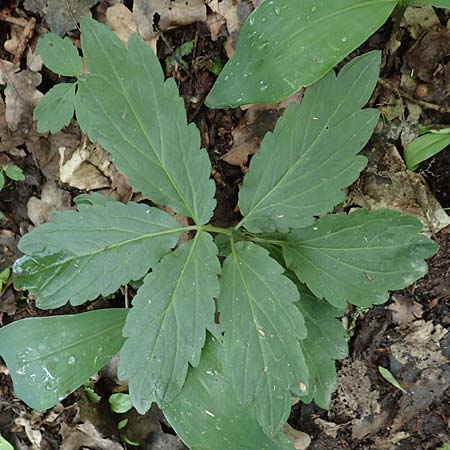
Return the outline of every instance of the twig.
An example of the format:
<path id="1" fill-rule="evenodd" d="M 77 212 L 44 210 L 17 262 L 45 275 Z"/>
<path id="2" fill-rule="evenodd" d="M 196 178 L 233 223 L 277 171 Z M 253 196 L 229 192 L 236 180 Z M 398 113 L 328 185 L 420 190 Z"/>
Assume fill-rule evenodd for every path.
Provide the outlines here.
<path id="1" fill-rule="evenodd" d="M 395 86 L 394 84 L 387 80 L 383 79 L 379 79 L 377 83 L 383 87 L 396 92 L 402 97 L 407 100 L 420 106 L 425 109 L 436 111 L 442 113 L 450 113 L 450 106 L 437 105 L 426 101 L 416 99 L 416 98 Z"/>

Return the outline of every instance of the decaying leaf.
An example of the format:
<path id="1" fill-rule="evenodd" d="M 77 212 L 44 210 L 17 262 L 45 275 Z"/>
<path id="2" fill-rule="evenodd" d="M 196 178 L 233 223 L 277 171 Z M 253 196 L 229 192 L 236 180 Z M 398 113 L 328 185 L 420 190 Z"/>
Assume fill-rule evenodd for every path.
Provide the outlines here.
<path id="1" fill-rule="evenodd" d="M 27 206 L 28 214 L 31 221 L 35 226 L 51 221 L 51 213 L 54 211 L 60 211 L 70 208 L 71 197 L 69 192 L 59 189 L 55 182 L 49 181 L 42 187 L 41 199 L 32 196 L 28 201 Z"/>
<path id="2" fill-rule="evenodd" d="M 99 0 L 25 0 L 24 5 L 25 9 L 41 16 L 46 22 L 50 28 L 51 31 L 62 36 L 69 31 L 77 28 L 77 23 L 82 16 L 90 15 L 90 8 L 94 6 Z"/>
<path id="3" fill-rule="evenodd" d="M 35 88 L 41 83 L 42 78 L 40 74 L 25 70 L 19 72 L 19 67 L 6 61 L 0 61 L 0 84 L 7 85 L 4 91 L 5 99 L 5 121 L 9 132 L 21 135 L 26 135 L 34 128 L 33 119 L 33 111 L 38 102 L 44 95 Z"/>
<path id="4" fill-rule="evenodd" d="M 107 9 L 106 14 L 106 24 L 119 38 L 125 45 L 133 33 L 137 33 L 137 26 L 132 13 L 124 4 L 118 3 Z"/>
<path id="5" fill-rule="evenodd" d="M 155 15 L 158 14 L 159 20 L 157 24 L 160 29 L 164 31 L 176 26 L 185 26 L 197 22 L 206 22 L 206 7 L 203 0 L 135 0 L 133 6 L 133 15 L 138 28 L 139 33 L 147 42 L 157 36 L 157 31 L 155 31 Z"/>
<path id="6" fill-rule="evenodd" d="M 63 439 L 63 441 L 60 450 L 71 450 L 85 448 L 93 448 L 99 450 L 123 450 L 123 446 L 116 441 L 103 438 L 95 427 L 88 421 L 73 428 L 70 427 L 64 423 L 62 423 L 60 433 Z"/>
<path id="7" fill-rule="evenodd" d="M 60 160 L 59 165 L 60 169 L 59 174 L 61 181 L 79 189 L 88 191 L 102 189 L 108 189 L 116 192 L 117 196 L 120 200 L 127 201 L 131 200 L 132 191 L 125 176 L 118 171 L 113 163 L 108 153 L 99 145 L 89 144 L 74 149 L 59 147 Z"/>
<path id="8" fill-rule="evenodd" d="M 431 192 L 422 176 L 407 170 L 404 162 L 397 150 L 394 146 L 377 146 L 362 152 L 369 157 L 369 163 L 367 168 L 356 183 L 350 188 L 347 200 L 347 204 L 372 209 L 392 209 L 400 211 L 406 214 L 415 216 L 421 220 L 426 230 L 436 232 L 450 224 L 450 218 Z"/>

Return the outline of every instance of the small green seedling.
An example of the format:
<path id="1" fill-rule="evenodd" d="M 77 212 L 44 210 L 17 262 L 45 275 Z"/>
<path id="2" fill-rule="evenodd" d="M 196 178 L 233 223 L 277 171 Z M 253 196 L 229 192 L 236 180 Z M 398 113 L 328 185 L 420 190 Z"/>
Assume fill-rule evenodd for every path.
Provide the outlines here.
<path id="1" fill-rule="evenodd" d="M 210 223 L 216 205 L 214 182 L 210 179 L 211 167 L 207 152 L 201 149 L 199 132 L 194 124 L 187 125 L 184 103 L 172 78 L 166 81 L 157 57 L 142 39 L 134 34 L 126 46 L 106 27 L 87 17 L 81 21 L 81 46 L 88 73 L 81 74 L 82 63 L 77 51 L 56 35 L 45 35 L 38 45 L 46 66 L 61 75 L 76 77 L 74 82 L 48 92 L 34 112 L 40 131 L 57 131 L 72 119 L 74 111 L 82 131 L 106 149 L 137 192 L 156 203 L 190 219 L 182 224 L 162 209 L 133 202 L 123 204 L 100 195 L 82 196 L 76 210 L 54 213 L 53 220 L 24 236 L 18 245 L 23 255 L 14 265 L 15 284 L 35 295 L 37 308 L 54 309 L 69 303 L 75 306 L 115 293 L 121 286 L 143 278 L 130 309 L 115 307 L 80 314 L 24 319 L 0 329 L 0 352 L 12 375 L 16 395 L 36 409 L 48 409 L 86 381 L 120 351 L 119 377 L 128 381 L 131 402 L 140 414 L 149 410 L 153 402 L 158 403 L 175 431 L 190 448 L 222 450 L 285 450 L 294 448 L 281 430 L 290 414 L 292 396 L 327 409 L 336 384 L 335 359 L 346 358 L 348 350 L 344 328 L 338 319 L 349 304 L 365 307 L 387 301 L 390 291 L 408 287 L 428 271 L 424 260 L 436 253 L 436 245 L 421 233 L 422 225 L 417 219 L 389 210 L 371 211 L 360 209 L 348 214 L 331 214 L 368 161 L 358 154 L 368 141 L 380 117 L 376 110 L 364 109 L 377 83 L 381 58 L 380 52 L 371 52 L 352 60 L 336 74 L 331 71 L 307 90 L 301 103 L 288 106 L 273 132 L 267 134 L 253 159 L 238 196 L 242 220 L 232 228 L 221 228 Z M 189 240 L 179 245 L 180 238 L 188 234 Z"/>
<path id="2" fill-rule="evenodd" d="M 132 409 L 133 405 L 130 395 L 121 393 L 115 393 L 110 396 L 109 399 L 110 406 L 112 411 L 116 413 L 121 414 L 125 413 Z M 141 445 L 138 442 L 130 440 L 123 432 L 124 429 L 128 423 L 128 419 L 126 418 L 119 421 L 118 426 L 118 430 L 121 431 L 120 435 L 122 440 L 126 443 L 133 446 L 137 446 Z"/>
<path id="3" fill-rule="evenodd" d="M 192 53 L 194 46 L 194 41 L 192 40 L 184 43 L 177 48 L 175 50 L 171 55 L 166 58 L 166 67 L 175 70 L 177 70 L 180 65 L 186 72 L 188 70 L 188 66 L 186 62 L 183 58 L 188 55 Z"/>
<path id="4" fill-rule="evenodd" d="M 14 181 L 24 181 L 25 177 L 21 168 L 14 164 L 9 164 L 4 166 L 0 166 L 0 192 L 4 186 L 6 181 L 5 177 L 6 177 Z M 4 213 L 0 212 L 0 219 L 4 218 Z"/>
<path id="5" fill-rule="evenodd" d="M 10 268 L 7 268 L 0 272 L 0 293 L 2 292 L 4 287 L 10 278 L 11 270 Z"/>
<path id="6" fill-rule="evenodd" d="M 383 378 L 393 386 L 398 389 L 405 393 L 407 393 L 407 392 L 400 384 L 395 378 L 389 370 L 381 366 L 378 366 L 379 373 L 380 373 Z"/>
<path id="7" fill-rule="evenodd" d="M 441 130 L 424 129 L 420 135 L 406 146 L 404 156 L 407 167 L 410 170 L 416 170 L 422 162 L 436 155 L 450 145 L 450 128 L 440 129 Z"/>

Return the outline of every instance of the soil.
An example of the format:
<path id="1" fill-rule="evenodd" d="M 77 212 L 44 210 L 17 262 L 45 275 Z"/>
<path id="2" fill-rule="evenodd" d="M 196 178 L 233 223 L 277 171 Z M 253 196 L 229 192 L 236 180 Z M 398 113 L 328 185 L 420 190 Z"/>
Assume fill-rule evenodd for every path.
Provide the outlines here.
<path id="1" fill-rule="evenodd" d="M 321 410 L 313 405 L 294 405 L 289 424 L 311 436 L 310 450 L 362 449 L 367 450 L 435 450 L 450 440 L 450 338 L 446 331 L 450 326 L 450 227 L 434 233 L 433 237 L 440 245 L 439 253 L 429 260 L 429 274 L 406 290 L 393 293 L 388 304 L 365 310 L 350 308 L 344 319 L 349 335 L 350 357 L 338 363 L 338 388 L 329 411 Z M 217 188 L 217 207 L 213 221 L 216 226 L 229 226 L 238 223 L 237 195 L 246 168 L 226 163 L 222 158 L 233 146 L 233 132 L 246 114 L 243 110 L 209 110 L 203 103 L 216 78 L 209 69 L 212 61 L 226 62 L 223 37 L 213 42 L 206 24 L 197 23 L 163 33 L 158 45 L 158 55 L 163 65 L 166 58 L 185 41 L 195 40 L 194 52 L 184 58 L 188 69 L 166 70 L 167 76 L 174 76 L 185 101 L 188 120 L 194 122 L 200 130 L 203 145 L 209 152 Z M 87 417 L 113 442 L 121 443 L 124 448 L 185 449 L 156 407 L 144 417 L 128 416 L 131 427 L 126 438 L 147 443 L 138 448 L 126 443 L 116 427 L 122 417 L 110 413 L 106 398 L 118 386 L 102 376 L 95 389 L 102 398 L 98 404 L 87 401 L 85 391 L 79 390 L 64 400 L 61 405 L 46 414 L 31 410 L 15 397 L 7 370 L 0 371 L 0 433 L 21 449 L 32 448 L 30 431 L 13 423 L 20 418 L 41 431 L 41 449 L 59 449 L 63 442 L 62 425 L 74 426 L 80 422 L 80 416 Z M 384 51 L 382 78 L 391 84 L 380 84 L 371 103 L 382 108 L 391 107 L 391 101 L 399 99 L 423 107 L 420 123 L 442 125 L 450 122 L 447 76 L 447 53 L 440 47 L 430 52 L 425 62 L 417 56 L 418 49 L 432 42 L 448 42 L 446 27 L 434 27 L 432 36 L 426 30 L 415 40 L 405 29 L 400 32 L 392 20 L 346 60 L 371 49 L 380 49 Z M 8 182 L 0 194 L 0 210 L 6 215 L 0 226 L 0 269 L 9 268 L 18 255 L 17 240 L 33 226 L 28 216 L 27 203 L 31 196 L 39 197 L 46 179 L 27 146 L 21 144 L 9 158 L 22 168 L 26 176 L 25 182 Z M 444 208 L 450 208 L 450 148 L 421 165 L 419 169 L 432 193 Z M 5 325 L 21 318 L 53 314 L 35 308 L 32 301 L 10 284 L 3 291 L 0 301 L 0 324 Z M 404 117 L 395 117 L 391 122 L 380 124 L 369 146 L 395 145 L 401 152 L 405 125 Z M 402 98 L 400 80 L 406 69 L 417 69 L 420 76 L 415 82 L 428 90 L 426 97 L 417 95 L 417 90 Z M 21 0 L 0 5 L 5 14 L 26 17 Z M 379 373 L 378 366 L 387 367 L 405 389 L 405 393 L 388 383 Z M 9 34 L 7 23 L 0 20 L 0 58 L 7 60 L 11 56 L 2 48 Z M 57 312 L 63 314 L 83 311 L 86 307 L 65 307 Z M 395 36 L 403 44 L 394 52 L 389 49 Z M 55 82 L 43 71 L 45 91 Z M 58 183 L 73 197 L 80 192 Z M 123 304 L 125 295 L 121 291 L 113 301 Z M 445 24 L 448 17 L 440 11 L 441 24 Z M 101 16 L 99 6 L 92 11 Z M 36 15 L 38 27 L 43 19 Z"/>

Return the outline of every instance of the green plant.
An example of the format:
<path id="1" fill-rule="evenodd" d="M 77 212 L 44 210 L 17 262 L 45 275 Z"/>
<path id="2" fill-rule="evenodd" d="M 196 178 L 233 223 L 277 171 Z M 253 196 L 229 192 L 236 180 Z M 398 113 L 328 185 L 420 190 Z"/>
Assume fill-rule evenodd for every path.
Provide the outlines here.
<path id="1" fill-rule="evenodd" d="M 445 443 L 443 446 L 436 450 L 450 450 L 450 445 L 449 443 Z"/>
<path id="2" fill-rule="evenodd" d="M 359 46 L 386 22 L 397 5 L 400 18 L 403 10 L 410 4 L 427 3 L 439 7 L 450 8 L 450 0 L 327 0 L 323 1 L 311 0 L 272 0 L 263 2 L 250 16 L 241 30 L 238 41 L 236 51 L 231 59 L 225 66 L 212 90 L 206 100 L 207 107 L 233 107 L 254 103 L 279 102 L 303 87 L 312 85 Z"/>
<path id="3" fill-rule="evenodd" d="M 408 144 L 405 149 L 404 156 L 406 164 L 409 170 L 416 170 L 420 163 L 436 155 L 450 145 L 450 128 L 435 130 L 424 128 L 419 136 Z"/>
<path id="4" fill-rule="evenodd" d="M 191 225 L 180 225 L 172 216 L 158 208 L 132 202 L 125 205 L 97 194 L 78 198 L 78 210 L 55 213 L 52 222 L 41 226 L 22 238 L 18 246 L 24 254 L 14 265 L 15 284 L 35 295 L 38 308 L 53 309 L 70 302 L 73 306 L 116 292 L 121 285 L 143 278 L 130 310 L 120 308 L 97 310 L 76 315 L 23 319 L 0 329 L 0 352 L 10 369 L 16 394 L 35 409 L 47 409 L 74 390 L 120 351 L 119 377 L 128 380 L 133 406 L 143 414 L 156 400 L 181 438 L 194 449 L 291 449 L 288 439 L 279 431 L 289 416 L 292 395 L 327 408 L 336 383 L 335 360 L 347 356 L 346 334 L 338 318 L 349 303 L 363 307 L 387 301 L 388 291 L 407 287 L 427 272 L 426 258 L 434 254 L 437 245 L 421 234 L 421 222 L 393 211 L 358 210 L 349 214 L 325 215 L 344 199 L 343 189 L 356 180 L 367 161 L 359 152 L 368 141 L 378 120 L 378 111 L 364 108 L 376 85 L 380 63 L 380 52 L 371 52 L 349 62 L 336 77 L 333 70 L 308 89 L 301 104 L 289 105 L 273 133 L 266 134 L 258 154 L 253 158 L 238 198 L 243 218 L 234 228 L 224 229 L 209 224 L 215 205 L 215 191 L 208 154 L 200 148 L 199 130 L 186 122 L 184 106 L 173 79 L 165 80 L 158 60 L 146 43 L 134 34 L 126 48 L 108 28 L 90 19 L 81 20 L 81 46 L 89 74 L 81 74 L 81 58 L 66 40 L 47 34 L 38 45 L 46 66 L 60 74 L 77 78 L 75 82 L 50 90 L 34 111 L 40 131 L 56 131 L 71 120 L 74 110 L 81 130 L 111 153 L 118 168 L 127 175 L 130 184 L 147 198 L 191 219 Z M 191 239 L 177 247 L 180 236 L 189 232 Z M 216 241 L 225 259 L 222 268 Z"/>
<path id="5" fill-rule="evenodd" d="M 24 181 L 25 177 L 21 168 L 14 164 L 9 164 L 4 166 L 0 166 L 0 191 L 2 190 L 6 182 L 5 177 L 9 178 L 10 180 L 17 181 Z M 0 219 L 4 217 L 3 213 L 0 211 Z"/>

